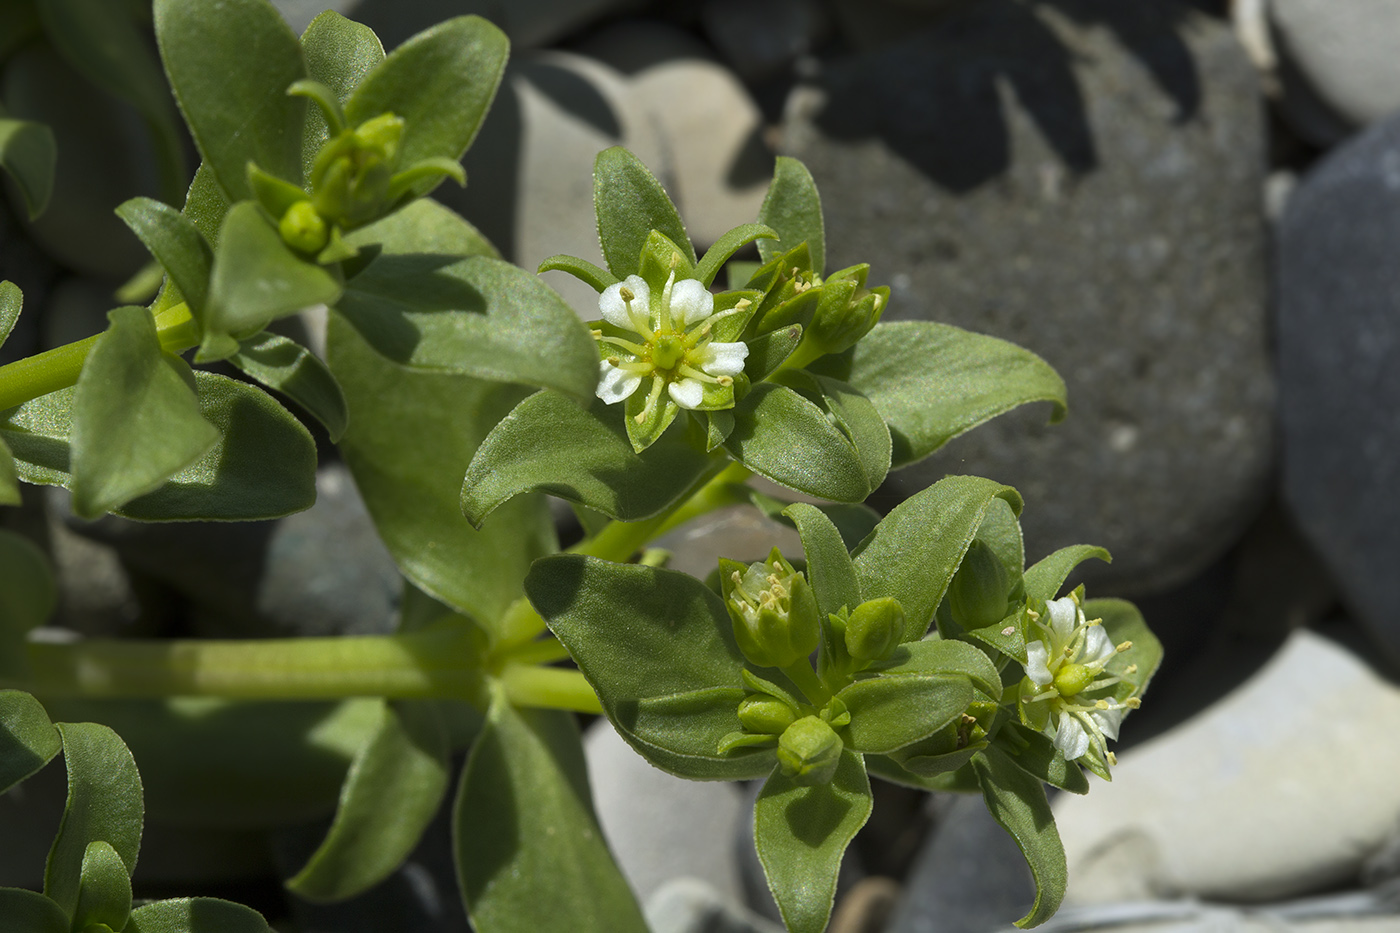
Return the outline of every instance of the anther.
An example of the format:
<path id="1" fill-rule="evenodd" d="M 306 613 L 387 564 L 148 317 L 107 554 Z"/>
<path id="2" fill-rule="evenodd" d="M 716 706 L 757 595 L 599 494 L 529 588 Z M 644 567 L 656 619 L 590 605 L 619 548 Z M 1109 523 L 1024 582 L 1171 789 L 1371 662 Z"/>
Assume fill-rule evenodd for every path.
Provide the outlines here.
<path id="1" fill-rule="evenodd" d="M 625 285 L 620 288 L 619 293 L 620 297 L 626 302 L 630 302 L 636 299 L 635 293 Z"/>
<path id="2" fill-rule="evenodd" d="M 1135 697 L 1131 697 L 1123 702 L 1123 705 L 1130 709 L 1138 709 L 1141 705 L 1141 700 Z"/>
<path id="3" fill-rule="evenodd" d="M 1130 641 L 1125 641 L 1116 646 L 1116 651 L 1120 653 L 1127 651 L 1133 647 L 1133 643 Z"/>

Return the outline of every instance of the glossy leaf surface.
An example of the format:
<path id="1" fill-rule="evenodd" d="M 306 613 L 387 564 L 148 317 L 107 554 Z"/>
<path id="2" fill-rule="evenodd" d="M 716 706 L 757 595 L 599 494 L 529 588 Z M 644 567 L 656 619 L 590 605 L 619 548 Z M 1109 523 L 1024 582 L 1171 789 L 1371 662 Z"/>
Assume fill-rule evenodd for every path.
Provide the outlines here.
<path id="1" fill-rule="evenodd" d="M 0 794 L 39 771 L 63 749 L 61 737 L 50 721 L 41 704 L 29 694 L 16 690 L 0 690 Z"/>
<path id="2" fill-rule="evenodd" d="M 289 338 L 266 332 L 262 332 L 240 343 L 240 350 L 229 360 L 233 365 L 262 384 L 287 396 L 316 418 L 326 429 L 333 443 L 339 441 L 348 424 L 348 410 L 343 392 L 327 366 L 309 350 Z"/>
<path id="3" fill-rule="evenodd" d="M 270 933 L 270 928 L 260 914 L 250 908 L 233 902 L 208 897 L 197 897 L 158 901 L 134 909 L 124 933 Z"/>
<path id="4" fill-rule="evenodd" d="M 564 712 L 514 708 L 499 697 L 491 705 L 485 729 L 473 749 L 461 783 L 454 813 L 454 843 L 459 881 L 473 926 L 482 933 L 556 929 L 567 918 L 568 929 L 582 933 L 646 933 L 647 927 L 628 886 L 609 853 L 593 813 L 582 751 L 572 716 Z"/>
<path id="5" fill-rule="evenodd" d="M 1108 551 L 1100 547 L 1088 545 L 1074 545 L 1057 550 L 1025 570 L 1024 579 L 1027 595 L 1036 599 L 1050 600 L 1056 597 L 1069 574 L 1077 565 L 1091 558 L 1110 562 L 1111 558 Z"/>
<path id="6" fill-rule="evenodd" d="M 111 845 L 104 841 L 98 840 L 89 843 L 83 857 L 77 902 L 74 914 L 73 929 L 82 931 L 93 925 L 102 924 L 113 930 L 122 930 L 125 926 L 131 910 L 132 898 L 130 875 L 121 857 Z"/>
<path id="7" fill-rule="evenodd" d="M 594 202 L 602 251 L 609 270 L 619 279 L 641 272 L 640 256 L 652 230 L 659 231 L 681 249 L 692 264 L 696 261 L 695 253 L 676 208 L 651 172 L 631 153 L 619 146 L 602 151 L 596 158 L 594 168 Z"/>
<path id="8" fill-rule="evenodd" d="M 196 319 L 200 319 L 206 302 L 209 276 L 213 258 L 212 250 L 193 222 L 182 213 L 167 205 L 149 198 L 134 198 L 123 203 L 116 211 L 170 276 L 188 303 Z"/>
<path id="9" fill-rule="evenodd" d="M 758 245 L 760 257 L 766 263 L 806 241 L 814 272 L 819 276 L 823 273 L 825 252 L 823 218 L 819 194 L 811 174 L 800 161 L 789 157 L 779 156 L 776 161 L 774 177 L 759 213 L 759 220 L 779 234 L 776 240 L 761 240 Z"/>
<path id="10" fill-rule="evenodd" d="M 332 10 L 326 10 L 311 21 L 300 39 L 309 77 L 330 89 L 342 108 L 349 99 L 354 89 L 385 57 L 381 42 L 369 27 L 346 18 Z M 303 179 L 309 178 L 311 168 L 318 152 L 329 136 L 326 120 L 317 107 L 307 109 L 302 148 Z"/>
<path id="11" fill-rule="evenodd" d="M 837 693 L 851 715 L 851 722 L 845 731 L 850 740 L 849 747 L 855 751 L 885 754 L 927 737 L 961 715 L 975 695 L 967 678 L 949 675 L 862 678 Z"/>
<path id="12" fill-rule="evenodd" d="M 23 298 L 22 291 L 11 281 L 0 281 L 0 345 L 3 345 L 10 334 L 22 310 Z"/>

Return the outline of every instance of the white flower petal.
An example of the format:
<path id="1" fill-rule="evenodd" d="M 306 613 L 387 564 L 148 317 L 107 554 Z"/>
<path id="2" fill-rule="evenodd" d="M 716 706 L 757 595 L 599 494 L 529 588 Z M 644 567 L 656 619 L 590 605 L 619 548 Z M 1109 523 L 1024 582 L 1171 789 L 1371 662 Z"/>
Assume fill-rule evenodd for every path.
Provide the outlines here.
<path id="1" fill-rule="evenodd" d="M 732 376 L 742 372 L 749 350 L 747 344 L 742 342 L 727 343 L 711 342 L 704 349 L 704 359 L 700 366 L 702 370 L 713 376 Z"/>
<path id="2" fill-rule="evenodd" d="M 1062 713 L 1059 718 L 1058 730 L 1054 740 L 1055 746 L 1062 752 L 1068 762 L 1079 758 L 1086 754 L 1089 748 L 1090 740 L 1088 733 L 1077 719 L 1070 715 Z"/>
<path id="3" fill-rule="evenodd" d="M 670 307 L 673 324 L 678 326 L 682 323 L 687 327 L 712 315 L 714 310 L 714 297 L 698 279 L 683 279 L 674 283 L 672 290 Z"/>
<path id="4" fill-rule="evenodd" d="M 1119 728 L 1123 715 L 1123 709 L 1114 707 L 1107 710 L 1093 710 L 1088 714 L 1099 728 L 1108 738 L 1116 740 L 1118 738 Z"/>
<path id="5" fill-rule="evenodd" d="M 1027 643 L 1026 647 L 1028 659 L 1025 669 L 1027 677 L 1034 683 L 1041 687 L 1048 686 L 1054 678 L 1048 668 L 1048 649 L 1043 642 L 1036 640 Z"/>
<path id="6" fill-rule="evenodd" d="M 644 279 L 637 275 L 631 275 L 621 282 L 608 287 L 599 295 L 599 309 L 604 320 L 618 327 L 640 333 L 649 316 L 649 288 Z M 634 295 L 629 312 L 628 302 L 624 301 L 620 291 L 626 286 Z"/>
<path id="7" fill-rule="evenodd" d="M 679 407 L 686 409 L 696 409 L 703 401 L 703 384 L 697 380 L 691 379 L 683 379 L 669 383 L 667 388 L 669 395 Z"/>
<path id="8" fill-rule="evenodd" d="M 604 360 L 600 362 L 600 377 L 596 395 L 608 405 L 628 399 L 638 388 L 642 380 L 640 376 L 621 369 Z"/>
<path id="9" fill-rule="evenodd" d="M 1086 633 L 1085 643 L 1080 653 L 1079 663 L 1088 665 L 1107 660 L 1116 654 L 1116 648 L 1101 625 L 1090 626 Z"/>
<path id="10" fill-rule="evenodd" d="M 1050 618 L 1050 627 L 1056 647 L 1061 648 L 1069 643 L 1077 626 L 1079 614 L 1078 607 L 1072 598 L 1066 597 L 1049 601 L 1047 605 Z"/>

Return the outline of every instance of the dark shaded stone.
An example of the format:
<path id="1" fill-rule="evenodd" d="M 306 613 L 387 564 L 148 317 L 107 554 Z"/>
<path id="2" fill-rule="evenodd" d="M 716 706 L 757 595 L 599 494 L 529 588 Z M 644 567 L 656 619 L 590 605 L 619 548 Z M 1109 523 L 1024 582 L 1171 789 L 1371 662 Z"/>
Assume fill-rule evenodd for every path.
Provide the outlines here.
<path id="1" fill-rule="evenodd" d="M 1396 252 L 1400 237 L 1400 117 L 1391 117 L 1336 151 L 1300 183 L 1290 200 L 1279 229 L 1278 318 L 1280 405 L 1284 451 L 1283 480 L 1286 500 L 1335 579 L 1344 599 L 1395 659 L 1400 659 L 1400 621 L 1394 608 L 1400 600 L 1400 577 L 1395 566 L 1400 544 L 1400 422 L 1400 371 L 1394 364 L 1400 345 L 1400 266 Z"/>
<path id="2" fill-rule="evenodd" d="M 1115 564 L 1087 571 L 1097 594 L 1153 592 L 1190 577 L 1226 550 L 1254 515 L 1268 486 L 1272 461 L 1272 386 L 1267 347 L 1262 201 L 1264 134 L 1254 72 L 1225 26 L 1178 4 L 1075 0 L 1039 4 L 985 0 L 899 47 L 837 63 L 791 99 L 781 149 L 806 161 L 823 192 L 830 269 L 868 260 L 874 282 L 893 286 L 887 320 L 934 319 L 1012 340 L 1038 353 L 1058 369 L 1069 385 L 1070 417 L 1049 428 L 1043 406 L 1019 410 L 957 439 L 928 461 L 892 476 L 885 492 L 907 496 L 948 473 L 976 473 L 1009 483 L 1023 492 L 1028 558 L 1077 542 L 1101 543 L 1114 553 Z"/>

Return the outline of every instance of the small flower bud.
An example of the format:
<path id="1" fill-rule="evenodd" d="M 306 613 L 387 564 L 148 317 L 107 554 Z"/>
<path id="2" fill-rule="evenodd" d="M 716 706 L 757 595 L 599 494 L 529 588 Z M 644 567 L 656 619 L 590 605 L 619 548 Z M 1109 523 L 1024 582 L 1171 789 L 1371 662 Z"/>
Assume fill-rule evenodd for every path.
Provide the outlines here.
<path id="1" fill-rule="evenodd" d="M 774 549 L 767 561 L 753 564 L 741 572 L 733 561 L 721 562 L 721 574 L 726 606 L 733 622 L 735 638 L 742 652 L 754 664 L 766 667 L 784 668 L 810 655 L 817 647 L 821 634 L 815 597 L 805 579 Z"/>
<path id="2" fill-rule="evenodd" d="M 362 123 L 354 129 L 354 137 L 357 148 L 361 150 L 367 155 L 371 155 L 384 162 L 392 162 L 397 152 L 397 147 L 404 131 L 404 120 L 392 113 L 386 112 Z"/>
<path id="3" fill-rule="evenodd" d="M 784 774 L 805 787 L 830 782 L 839 763 L 844 744 L 830 725 L 817 716 L 807 716 L 794 722 L 781 734 L 777 754 L 778 760 Z"/>
<path id="4" fill-rule="evenodd" d="M 968 629 L 982 628 L 997 623 L 1007 615 L 1008 601 L 1012 585 L 1005 566 L 993 551 L 979 540 L 974 539 L 949 587 L 948 598 L 954 621 Z"/>
<path id="5" fill-rule="evenodd" d="M 892 597 L 882 597 L 862 603 L 851 612 L 845 627 L 844 638 L 846 647 L 851 657 L 864 661 L 880 660 L 888 656 L 899 644 L 904 632 L 905 616 L 900 602 Z"/>
<path id="6" fill-rule="evenodd" d="M 297 201 L 286 210 L 279 222 L 278 228 L 283 241 L 289 246 L 302 253 L 315 253 L 320 251 L 328 242 L 328 232 L 327 225 L 310 201 Z"/>
<path id="7" fill-rule="evenodd" d="M 751 733 L 779 735 L 784 732 L 797 718 L 795 711 L 786 703 L 774 697 L 761 694 L 752 694 L 740 702 L 738 709 L 738 717 L 745 730 Z"/>

